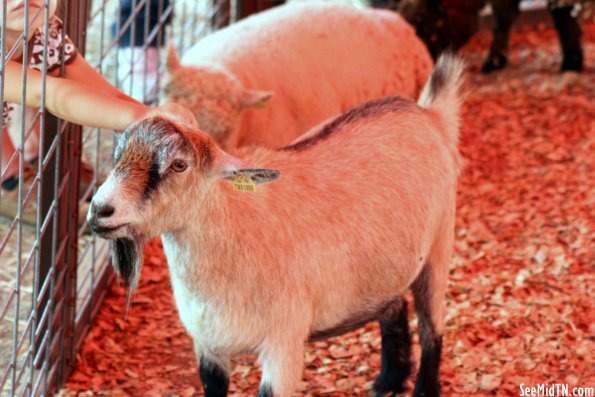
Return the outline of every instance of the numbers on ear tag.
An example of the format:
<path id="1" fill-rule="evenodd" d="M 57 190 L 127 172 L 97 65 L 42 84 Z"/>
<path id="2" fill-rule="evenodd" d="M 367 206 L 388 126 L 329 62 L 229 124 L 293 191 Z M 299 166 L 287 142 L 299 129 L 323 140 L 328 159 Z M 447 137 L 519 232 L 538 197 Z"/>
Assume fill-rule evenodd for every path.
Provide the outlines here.
<path id="1" fill-rule="evenodd" d="M 256 192 L 256 184 L 251 177 L 243 174 L 238 174 L 233 177 L 232 182 L 235 190 L 245 192 Z"/>

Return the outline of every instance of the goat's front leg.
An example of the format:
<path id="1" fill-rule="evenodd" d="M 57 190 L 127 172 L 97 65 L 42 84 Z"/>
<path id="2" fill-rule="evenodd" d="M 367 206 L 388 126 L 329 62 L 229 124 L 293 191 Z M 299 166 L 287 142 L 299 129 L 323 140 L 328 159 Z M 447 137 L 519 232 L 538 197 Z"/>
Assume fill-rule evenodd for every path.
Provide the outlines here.
<path id="1" fill-rule="evenodd" d="M 503 69 L 507 64 L 507 56 L 510 31 L 513 23 L 519 13 L 519 0 L 493 0 L 492 5 L 493 13 L 495 22 L 494 35 L 490 50 L 487 58 L 482 68 L 482 73 L 488 73 L 497 70 Z"/>
<path id="2" fill-rule="evenodd" d="M 290 340 L 286 338 L 284 341 L 265 341 L 258 358 L 262 368 L 262 379 L 259 392 L 257 397 L 287 397 L 291 396 L 301 378 L 303 365 L 304 342 L 305 338 L 301 337 Z"/>
<path id="3" fill-rule="evenodd" d="M 229 386 L 229 360 L 205 356 L 201 356 L 199 359 L 200 368 L 199 369 L 200 377 L 203 384 L 205 397 L 226 397 Z"/>

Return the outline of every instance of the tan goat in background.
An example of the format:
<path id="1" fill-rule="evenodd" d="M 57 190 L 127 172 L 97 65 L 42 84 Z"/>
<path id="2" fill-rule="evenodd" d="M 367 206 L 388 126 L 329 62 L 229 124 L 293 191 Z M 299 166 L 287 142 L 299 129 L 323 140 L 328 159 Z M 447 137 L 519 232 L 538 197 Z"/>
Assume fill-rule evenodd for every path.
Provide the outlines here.
<path id="1" fill-rule="evenodd" d="M 373 99 L 393 95 L 413 99 L 417 98 L 432 69 L 433 62 L 423 42 L 417 37 L 413 28 L 396 13 L 382 10 L 361 9 L 345 4 L 316 2 L 311 3 L 283 5 L 255 15 L 205 37 L 185 53 L 181 63 L 172 48 L 168 58 L 168 82 L 165 89 L 167 99 L 185 106 L 194 112 L 201 129 L 215 138 L 224 150 L 257 143 L 273 147 L 284 146 L 314 126 L 353 107 Z"/>

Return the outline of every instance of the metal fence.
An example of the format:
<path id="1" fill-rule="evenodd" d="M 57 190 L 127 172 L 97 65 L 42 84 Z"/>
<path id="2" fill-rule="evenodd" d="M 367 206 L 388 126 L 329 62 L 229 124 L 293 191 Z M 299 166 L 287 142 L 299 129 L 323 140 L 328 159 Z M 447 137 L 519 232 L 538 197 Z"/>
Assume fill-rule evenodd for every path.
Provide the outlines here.
<path id="1" fill-rule="evenodd" d="M 10 123 L 1 119 L 0 181 L 8 181 L 0 191 L 0 396 L 17 396 L 48 395 L 63 383 L 74 365 L 76 353 L 106 292 L 112 277 L 107 243 L 89 234 L 84 215 L 87 203 L 111 167 L 113 135 L 111 131 L 82 128 L 52 117 L 44 107 L 47 67 L 42 67 L 43 86 L 40 110 L 14 106 Z M 153 105 L 158 103 L 164 55 L 162 41 L 175 43 L 181 53 L 203 35 L 242 15 L 236 0 L 62 0 L 57 14 L 64 22 L 65 30 L 86 60 L 123 91 Z M 7 28 L 6 12 L 2 14 L 0 97 L 4 105 L 5 72 L 7 62 L 19 59 L 19 54 L 29 54 L 33 49 L 28 37 L 35 24 L 46 34 L 49 28 L 49 0 L 37 2 L 41 8 L 26 6 L 23 11 L 27 17 L 21 35 Z M 21 104 L 28 89 L 26 82 L 29 69 L 22 67 Z M 43 43 L 43 58 L 51 56 L 46 38 Z M 7 10 L 7 0 L 1 0 L 3 10 Z"/>

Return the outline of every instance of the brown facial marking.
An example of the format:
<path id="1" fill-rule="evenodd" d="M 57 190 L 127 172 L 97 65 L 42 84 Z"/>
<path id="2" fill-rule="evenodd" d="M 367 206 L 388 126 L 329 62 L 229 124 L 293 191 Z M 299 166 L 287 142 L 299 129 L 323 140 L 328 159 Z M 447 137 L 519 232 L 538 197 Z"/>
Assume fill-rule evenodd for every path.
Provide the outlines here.
<path id="1" fill-rule="evenodd" d="M 158 170 L 153 157 L 147 150 L 136 142 L 130 142 L 113 172 L 126 178 L 125 189 L 130 193 L 136 195 L 142 195 L 143 199 L 148 199 L 151 192 L 155 189 L 158 182 Z"/>

